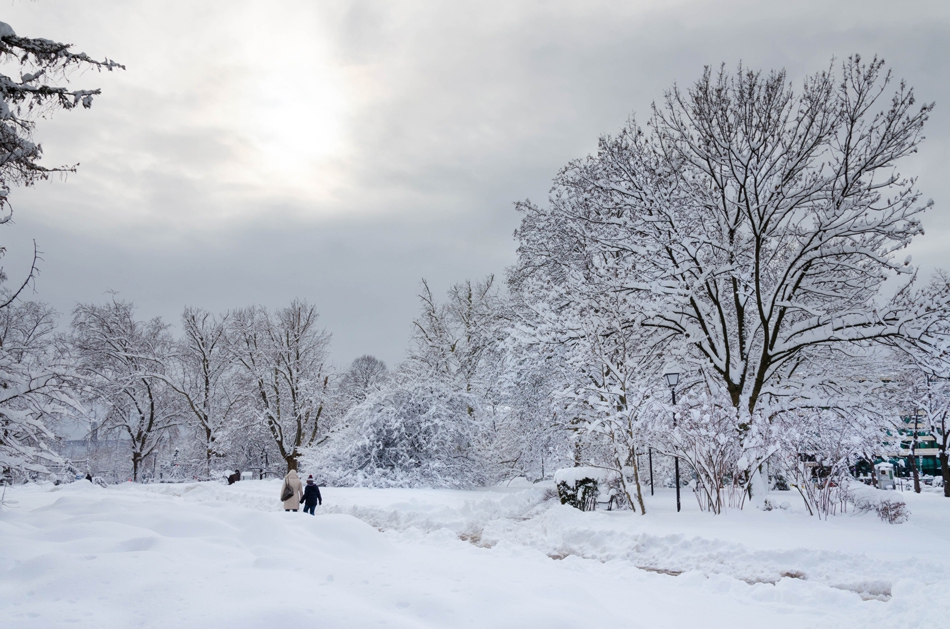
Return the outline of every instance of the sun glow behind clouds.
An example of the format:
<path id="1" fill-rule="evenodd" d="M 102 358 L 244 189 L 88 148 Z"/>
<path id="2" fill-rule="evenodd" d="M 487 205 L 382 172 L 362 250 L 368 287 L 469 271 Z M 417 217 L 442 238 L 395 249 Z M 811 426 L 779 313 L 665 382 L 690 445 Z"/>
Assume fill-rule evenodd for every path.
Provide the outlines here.
<path id="1" fill-rule="evenodd" d="M 259 93 L 254 102 L 247 104 L 253 111 L 249 117 L 256 131 L 255 140 L 262 152 L 262 159 L 267 165 L 284 172 L 333 156 L 343 147 L 343 93 L 339 86 L 334 84 L 326 68 L 306 68 L 299 70 L 288 68 L 276 68 L 266 75 L 254 89 Z"/>
<path id="2" fill-rule="evenodd" d="M 56 222 L 71 221 L 77 230 L 97 231 L 147 225 L 146 239 L 161 233 L 174 240 L 184 234 L 216 234 L 225 226 L 235 229 L 273 212 L 296 211 L 315 218 L 342 211 L 335 192 L 346 186 L 353 175 L 346 171 L 349 135 L 347 126 L 366 89 L 353 67 L 340 62 L 334 38 L 333 15 L 324 4 L 298 0 L 249 1 L 245 0 L 171 0 L 161 3 L 108 3 L 103 0 L 90 0 L 94 8 L 63 2 L 60 14 L 43 4 L 22 3 L 6 18 L 25 35 L 48 35 L 60 41 L 76 41 L 78 50 L 119 60 L 128 68 L 123 72 L 72 77 L 77 87 L 103 87 L 92 110 L 61 115 L 39 126 L 38 138 L 45 143 L 47 166 L 79 162 L 83 165 L 69 188 L 51 185 L 18 194 L 61 195 Z M 101 135 L 71 145 L 61 140 L 76 129 Z M 103 29 L 93 16 L 108 9 L 113 28 Z"/>
<path id="3" fill-rule="evenodd" d="M 319 15 L 310 7 L 303 5 L 299 9 L 277 20 L 272 16 L 256 16 L 254 11 L 248 13 L 248 18 L 268 20 L 273 27 L 264 35 L 268 38 L 265 55 L 256 44 L 245 49 L 246 73 L 242 78 L 232 123 L 238 126 L 237 132 L 246 139 L 250 154 L 244 158 L 252 165 L 252 177 L 269 188 L 276 186 L 293 195 L 313 199 L 325 198 L 337 183 L 330 163 L 345 151 L 345 106 L 347 98 L 344 70 L 334 62 L 332 53 L 323 42 L 328 40 L 320 34 Z"/>

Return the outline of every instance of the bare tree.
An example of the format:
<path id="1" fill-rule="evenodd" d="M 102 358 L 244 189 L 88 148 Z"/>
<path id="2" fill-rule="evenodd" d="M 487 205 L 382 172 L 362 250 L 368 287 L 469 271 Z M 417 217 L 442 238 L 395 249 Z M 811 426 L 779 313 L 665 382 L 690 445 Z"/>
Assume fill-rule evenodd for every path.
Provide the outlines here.
<path id="1" fill-rule="evenodd" d="M 422 370 L 455 382 L 460 389 L 467 393 L 494 388 L 493 378 L 489 375 L 499 356 L 500 342 L 504 337 L 503 303 L 496 289 L 492 275 L 479 282 L 466 281 L 452 286 L 444 303 L 438 303 L 426 281 L 422 280 L 423 291 L 420 297 L 423 311 L 414 322 L 414 332 L 409 351 L 409 362 Z"/>
<path id="2" fill-rule="evenodd" d="M 388 370 L 384 362 L 371 355 L 364 355 L 355 359 L 341 378 L 337 386 L 340 395 L 344 398 L 343 402 L 345 407 L 349 408 L 362 402 L 370 395 L 381 390 L 389 375 Z"/>
<path id="3" fill-rule="evenodd" d="M 315 308 L 306 302 L 295 300 L 291 305 L 272 314 L 257 306 L 237 311 L 232 315 L 229 332 L 235 358 L 241 366 L 246 385 L 252 392 L 259 419 L 264 424 L 288 470 L 296 470 L 303 450 L 320 444 L 325 437 L 321 429 L 329 391 L 330 377 L 326 366 L 327 350 L 331 335 L 317 327 L 318 315 Z"/>
<path id="4" fill-rule="evenodd" d="M 229 346 L 226 332 L 229 319 L 227 314 L 219 318 L 206 311 L 195 308 L 186 308 L 181 317 L 183 337 L 178 344 L 176 354 L 176 371 L 166 380 L 183 399 L 202 449 L 204 476 L 210 475 L 214 459 L 226 455 L 225 449 L 229 432 L 236 427 L 234 422 L 239 404 L 247 404 L 251 402 L 236 386 L 236 362 Z"/>
<path id="5" fill-rule="evenodd" d="M 49 429 L 50 421 L 76 410 L 80 407 L 76 394 L 76 380 L 69 356 L 55 337 L 56 320 L 55 313 L 49 306 L 34 302 L 25 302 L 0 309 L 0 471 L 5 475 L 16 475 L 33 472 L 43 473 L 47 471 L 45 464 L 60 460 L 48 447 L 53 435 Z"/>
<path id="6" fill-rule="evenodd" d="M 133 480 L 140 480 L 144 460 L 158 448 L 167 432 L 182 422 L 182 413 L 172 389 L 168 384 L 167 367 L 173 344 L 166 325 L 158 318 L 145 322 L 134 319 L 134 307 L 130 302 L 113 300 L 105 305 L 81 304 L 74 310 L 71 341 L 77 356 L 79 372 L 85 379 L 90 395 L 90 403 L 104 406 L 106 413 L 102 427 L 127 436 L 131 443 Z"/>

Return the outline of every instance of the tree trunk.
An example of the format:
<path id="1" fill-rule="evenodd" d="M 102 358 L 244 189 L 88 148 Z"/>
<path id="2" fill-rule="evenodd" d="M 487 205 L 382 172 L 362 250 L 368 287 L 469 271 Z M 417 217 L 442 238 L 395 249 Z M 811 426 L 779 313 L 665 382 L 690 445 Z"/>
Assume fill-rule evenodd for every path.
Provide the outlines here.
<path id="1" fill-rule="evenodd" d="M 641 514 L 646 515 L 645 506 L 643 500 L 641 483 L 640 482 L 638 466 L 635 455 L 632 460 L 634 471 L 634 477 L 635 481 L 637 498 L 640 508 Z"/>
<path id="2" fill-rule="evenodd" d="M 205 428 L 206 436 L 205 442 L 206 446 L 206 476 L 209 480 L 211 477 L 211 469 L 214 450 L 212 443 L 212 431 L 206 424 Z"/>
<path id="3" fill-rule="evenodd" d="M 948 465 L 948 459 L 950 459 L 946 450 L 945 450 L 939 454 L 939 459 L 942 473 L 944 496 L 950 498 L 950 465 Z"/>
<path id="4" fill-rule="evenodd" d="M 910 457 L 913 481 L 914 492 L 920 495 L 921 490 L 916 454 L 916 434 L 912 445 Z M 915 429 L 916 431 L 916 424 Z"/>
<path id="5" fill-rule="evenodd" d="M 639 504 L 641 514 L 645 515 L 645 507 L 643 501 L 639 477 L 637 460 L 634 452 L 631 451 L 627 461 L 628 465 L 632 467 L 634 471 L 634 480 L 636 488 L 637 503 Z M 634 502 L 627 484 L 626 478 L 623 472 L 624 467 L 617 457 L 615 463 L 620 473 L 620 481 L 627 501 L 633 511 L 636 512 L 637 508 Z"/>

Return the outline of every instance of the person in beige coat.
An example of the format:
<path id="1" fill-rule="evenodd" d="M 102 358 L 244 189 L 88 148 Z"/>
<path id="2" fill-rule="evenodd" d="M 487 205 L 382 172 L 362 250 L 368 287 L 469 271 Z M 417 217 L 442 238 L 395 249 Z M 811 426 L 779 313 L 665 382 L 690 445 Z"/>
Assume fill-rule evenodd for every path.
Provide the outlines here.
<path id="1" fill-rule="evenodd" d="M 298 512 L 299 507 L 303 492 L 301 482 L 295 470 L 290 470 L 284 479 L 284 482 L 281 486 L 281 494 L 284 494 L 284 486 L 289 486 L 293 492 L 290 498 L 283 502 L 285 512 L 290 511 Z"/>

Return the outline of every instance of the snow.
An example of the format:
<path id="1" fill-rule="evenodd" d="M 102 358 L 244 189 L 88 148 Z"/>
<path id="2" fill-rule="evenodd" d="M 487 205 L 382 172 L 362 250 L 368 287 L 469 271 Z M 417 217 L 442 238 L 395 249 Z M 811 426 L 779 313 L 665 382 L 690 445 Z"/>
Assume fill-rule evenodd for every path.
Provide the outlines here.
<path id="1" fill-rule="evenodd" d="M 581 466 L 577 467 L 563 468 L 556 471 L 553 479 L 555 483 L 559 483 L 563 482 L 574 488 L 577 482 L 584 479 L 592 479 L 600 483 L 605 482 L 618 476 L 617 472 L 603 468 Z"/>
<path id="2" fill-rule="evenodd" d="M 38 484 L 9 488 L 0 515 L 0 618 L 10 627 L 261 627 L 278 625 L 334 627 L 679 627 L 926 626 L 950 612 L 950 501 L 936 493 L 902 494 L 913 514 L 905 525 L 887 525 L 873 514 L 841 515 L 824 522 L 799 511 L 728 511 L 719 517 L 701 513 L 691 499 L 677 515 L 671 489 L 647 497 L 648 516 L 616 511 L 584 513 L 558 503 L 551 484 L 517 484 L 474 491 L 406 489 L 323 488 L 324 504 L 315 516 L 280 511 L 280 480 L 242 482 L 99 486 L 84 482 L 61 486 Z M 773 499 L 799 505 L 791 493 Z"/>

